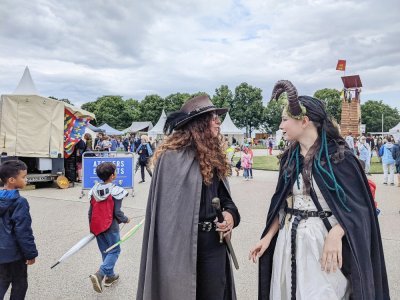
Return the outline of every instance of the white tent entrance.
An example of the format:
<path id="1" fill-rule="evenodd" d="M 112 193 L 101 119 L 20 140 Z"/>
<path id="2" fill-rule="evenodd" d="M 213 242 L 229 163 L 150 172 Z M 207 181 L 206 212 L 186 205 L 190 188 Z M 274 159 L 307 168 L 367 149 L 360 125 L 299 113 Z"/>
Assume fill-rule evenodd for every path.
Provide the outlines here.
<path id="1" fill-rule="evenodd" d="M 164 110 L 162 110 L 161 116 L 156 124 L 148 133 L 149 136 L 154 138 L 161 139 L 164 134 L 163 129 L 164 131 L 164 127 L 167 117 Z"/>
<path id="2" fill-rule="evenodd" d="M 222 135 L 227 136 L 228 138 L 229 143 L 232 143 L 233 139 L 234 138 L 239 144 L 243 144 L 244 135 L 242 131 L 238 128 L 236 126 L 233 122 L 228 112 L 226 115 L 224 120 L 220 127 L 220 131 Z"/>

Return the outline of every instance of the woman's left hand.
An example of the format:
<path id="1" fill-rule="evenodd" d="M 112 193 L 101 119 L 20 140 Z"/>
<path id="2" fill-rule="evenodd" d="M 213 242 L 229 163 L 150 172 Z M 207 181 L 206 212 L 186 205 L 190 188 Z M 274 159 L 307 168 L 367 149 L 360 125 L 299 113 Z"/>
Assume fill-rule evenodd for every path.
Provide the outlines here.
<path id="1" fill-rule="evenodd" d="M 321 270 L 330 273 L 331 271 L 336 272 L 337 268 L 341 268 L 343 263 L 342 256 L 342 238 L 344 235 L 344 231 L 341 226 L 338 224 L 332 228 L 329 232 L 325 240 L 322 257 L 320 260 L 321 266 Z"/>
<path id="2" fill-rule="evenodd" d="M 227 211 L 223 211 L 222 213 L 224 217 L 224 221 L 221 223 L 220 224 L 217 220 L 216 223 L 216 231 L 225 233 L 224 234 L 224 237 L 226 237 L 231 234 L 234 224 L 233 216 L 228 212 Z"/>

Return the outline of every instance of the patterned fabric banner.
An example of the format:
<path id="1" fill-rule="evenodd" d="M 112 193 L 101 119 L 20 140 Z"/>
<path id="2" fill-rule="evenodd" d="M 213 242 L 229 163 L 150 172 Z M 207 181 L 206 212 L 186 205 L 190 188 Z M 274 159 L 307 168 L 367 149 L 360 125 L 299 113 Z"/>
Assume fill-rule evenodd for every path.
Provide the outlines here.
<path id="1" fill-rule="evenodd" d="M 90 118 L 84 117 L 77 117 L 67 109 L 65 109 L 64 120 L 64 157 L 67 158 L 72 154 L 74 150 L 74 146 L 78 143 L 80 139 L 82 139 L 85 132 L 85 128 L 90 120 Z"/>
<path id="2" fill-rule="evenodd" d="M 338 60 L 338 61 L 337 65 L 336 70 L 345 71 L 346 67 L 346 60 Z"/>

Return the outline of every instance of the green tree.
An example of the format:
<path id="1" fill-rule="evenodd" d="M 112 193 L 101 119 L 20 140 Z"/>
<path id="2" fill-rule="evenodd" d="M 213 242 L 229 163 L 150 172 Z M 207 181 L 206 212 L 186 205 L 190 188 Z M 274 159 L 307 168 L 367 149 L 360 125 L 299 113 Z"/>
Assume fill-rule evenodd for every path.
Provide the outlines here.
<path id="1" fill-rule="evenodd" d="M 140 102 L 140 106 L 141 116 L 142 121 L 151 121 L 154 126 L 158 120 L 161 114 L 164 107 L 164 99 L 158 95 L 154 94 L 155 95 L 148 95 Z"/>
<path id="2" fill-rule="evenodd" d="M 286 94 L 282 94 L 279 99 L 278 101 L 273 100 L 268 103 L 264 110 L 264 116 L 265 122 L 264 126 L 267 132 L 268 131 L 274 132 L 278 130 L 281 122 L 282 117 L 282 112 L 284 107 L 287 102 L 287 99 Z"/>
<path id="3" fill-rule="evenodd" d="M 179 110 L 184 103 L 191 97 L 191 95 L 187 93 L 177 93 L 167 96 L 164 100 L 164 108 L 166 113 L 175 111 Z"/>
<path id="4" fill-rule="evenodd" d="M 238 127 L 246 127 L 246 132 L 250 135 L 253 130 L 258 128 L 263 124 L 264 120 L 262 97 L 262 89 L 254 87 L 244 82 L 235 88 L 235 93 L 234 98 L 231 105 L 231 110 L 230 114 L 233 120 Z"/>
<path id="5" fill-rule="evenodd" d="M 73 106 L 75 105 L 72 103 L 71 102 L 69 99 L 65 98 L 59 99 L 53 96 L 49 96 L 48 98 L 64 102 Z"/>
<path id="6" fill-rule="evenodd" d="M 397 125 L 400 119 L 400 114 L 397 108 L 393 108 L 385 104 L 381 101 L 369 100 L 361 105 L 361 119 L 363 124 L 366 124 L 366 128 L 367 132 L 381 132 L 382 128 L 382 113 L 383 115 L 383 131 L 387 131 L 391 128 Z"/>
<path id="7" fill-rule="evenodd" d="M 95 114 L 96 118 L 92 123 L 97 126 L 106 123 L 115 128 L 121 130 L 126 128 L 130 126 L 132 121 L 140 117 L 140 111 L 134 109 L 135 105 L 138 106 L 138 101 L 132 99 L 126 100 L 128 101 L 123 100 L 121 96 L 114 96 L 104 96 L 100 97 L 95 101 L 86 103 L 81 106 L 84 109 Z"/>
<path id="8" fill-rule="evenodd" d="M 227 85 L 221 85 L 220 87 L 215 89 L 215 93 L 212 98 L 212 101 L 215 106 L 220 107 L 231 107 L 233 100 L 233 94 L 232 92 Z"/>
<path id="9" fill-rule="evenodd" d="M 323 88 L 325 89 L 318 90 L 314 93 L 314 97 L 319 99 L 325 101 L 327 111 L 339 124 L 341 120 L 342 103 L 342 101 L 340 98 L 340 91 L 339 91 L 335 89 Z"/>
<path id="10" fill-rule="evenodd" d="M 125 100 L 127 109 L 129 112 L 131 117 L 131 121 L 140 121 L 141 119 L 141 114 L 140 103 L 138 100 L 130 98 L 130 99 Z"/>
<path id="11" fill-rule="evenodd" d="M 205 92 L 199 92 L 201 91 L 194 93 L 189 97 L 191 98 L 202 95 L 205 95 L 209 97 L 210 99 L 210 95 L 209 94 Z"/>
<path id="12" fill-rule="evenodd" d="M 97 99 L 97 112 L 95 113 L 97 121 L 97 124 L 102 124 L 106 123 L 112 127 L 119 129 L 125 129 L 131 125 L 132 119 L 131 110 L 128 110 L 126 103 L 121 96 L 103 96 Z"/>

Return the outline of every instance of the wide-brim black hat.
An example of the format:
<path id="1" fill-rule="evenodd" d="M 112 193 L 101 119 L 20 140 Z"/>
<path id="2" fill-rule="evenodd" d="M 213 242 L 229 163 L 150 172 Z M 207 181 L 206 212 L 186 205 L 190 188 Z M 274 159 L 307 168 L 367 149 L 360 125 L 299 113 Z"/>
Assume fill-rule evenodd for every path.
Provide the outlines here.
<path id="1" fill-rule="evenodd" d="M 190 99 L 184 103 L 180 110 L 172 113 L 168 115 L 164 128 L 164 134 L 171 134 L 173 130 L 178 129 L 192 120 L 205 113 L 214 112 L 219 115 L 225 114 L 230 109 L 226 108 L 219 108 L 215 106 L 207 95 L 201 95 Z"/>

